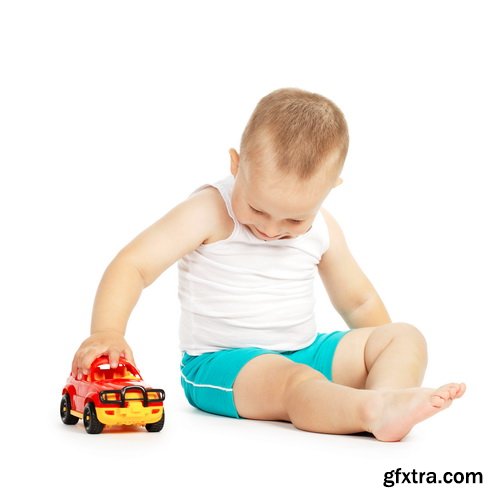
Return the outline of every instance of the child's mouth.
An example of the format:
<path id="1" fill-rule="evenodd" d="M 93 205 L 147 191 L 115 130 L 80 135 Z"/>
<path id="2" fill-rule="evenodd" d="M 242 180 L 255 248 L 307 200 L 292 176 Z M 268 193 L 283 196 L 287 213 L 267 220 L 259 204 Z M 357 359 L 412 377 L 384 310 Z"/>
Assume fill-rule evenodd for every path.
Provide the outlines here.
<path id="1" fill-rule="evenodd" d="M 275 237 L 268 236 L 268 235 L 262 232 L 256 228 L 255 228 L 259 235 L 260 235 L 268 239 L 274 239 Z"/>
<path id="2" fill-rule="evenodd" d="M 260 236 L 269 240 L 283 239 L 290 238 L 290 236 L 279 236 L 271 237 L 257 229 L 254 225 L 253 227 L 258 234 Z"/>

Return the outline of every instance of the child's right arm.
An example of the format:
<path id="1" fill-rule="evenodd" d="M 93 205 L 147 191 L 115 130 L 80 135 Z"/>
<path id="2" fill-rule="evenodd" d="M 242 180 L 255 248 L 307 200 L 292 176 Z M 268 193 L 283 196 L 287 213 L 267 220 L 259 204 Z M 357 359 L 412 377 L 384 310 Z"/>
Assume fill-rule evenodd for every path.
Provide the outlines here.
<path id="1" fill-rule="evenodd" d="M 103 354 L 107 354 L 112 365 L 116 367 L 120 354 L 133 362 L 132 352 L 124 338 L 127 323 L 131 313 L 140 296 L 143 289 L 151 284 L 170 266 L 183 256 L 194 250 L 216 232 L 221 219 L 220 195 L 213 189 L 205 189 L 196 193 L 175 207 L 163 217 L 140 234 L 124 248 L 117 255 L 107 268 L 98 287 L 93 309 L 91 327 L 91 335 L 81 344 L 74 357 L 72 365 L 72 373 L 77 376 L 87 372 L 93 360 Z"/>

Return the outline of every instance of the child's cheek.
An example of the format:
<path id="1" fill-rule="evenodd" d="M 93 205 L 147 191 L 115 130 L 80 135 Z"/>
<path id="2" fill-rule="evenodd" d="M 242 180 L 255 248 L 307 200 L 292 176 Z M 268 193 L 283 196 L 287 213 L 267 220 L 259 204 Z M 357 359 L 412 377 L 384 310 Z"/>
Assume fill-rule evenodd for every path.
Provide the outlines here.
<path id="1" fill-rule="evenodd" d="M 236 204 L 233 204 L 233 211 L 238 221 L 242 224 L 252 224 L 252 219 L 251 215 L 252 214 L 247 211 L 242 209 L 238 203 L 234 203 Z"/>
<path id="2" fill-rule="evenodd" d="M 244 225 L 253 225 L 254 223 L 254 221 L 252 219 L 252 217 L 243 215 L 244 216 L 238 215 L 235 211 L 235 215 L 239 222 Z"/>

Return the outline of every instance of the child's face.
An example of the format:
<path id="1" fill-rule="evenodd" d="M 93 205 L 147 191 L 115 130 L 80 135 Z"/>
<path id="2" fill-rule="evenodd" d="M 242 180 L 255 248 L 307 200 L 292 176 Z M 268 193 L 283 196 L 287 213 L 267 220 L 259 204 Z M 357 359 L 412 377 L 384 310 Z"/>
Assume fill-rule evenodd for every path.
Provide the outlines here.
<path id="1" fill-rule="evenodd" d="M 257 238 L 268 241 L 272 240 L 293 238 L 305 233 L 309 230 L 322 203 L 332 188 L 340 184 L 341 180 L 325 182 L 324 175 L 319 175 L 305 181 L 298 180 L 293 177 L 287 177 L 277 173 L 267 165 L 260 164 L 258 168 L 248 164 L 240 165 L 238 153 L 232 148 L 231 153 L 231 173 L 236 177 L 232 197 L 232 206 L 236 217 L 240 223 L 246 225 Z"/>

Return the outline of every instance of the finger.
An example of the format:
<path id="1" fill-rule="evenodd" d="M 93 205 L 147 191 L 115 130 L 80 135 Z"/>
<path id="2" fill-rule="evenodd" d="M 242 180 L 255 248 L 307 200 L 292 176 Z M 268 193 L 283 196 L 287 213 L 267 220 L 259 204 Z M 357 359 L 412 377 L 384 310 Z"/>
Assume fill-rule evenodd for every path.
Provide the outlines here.
<path id="1" fill-rule="evenodd" d="M 120 352 L 116 349 L 109 349 L 108 354 L 109 361 L 111 369 L 112 368 L 116 368 L 118 365 L 120 356 Z"/>
<path id="2" fill-rule="evenodd" d="M 84 373 L 85 365 L 85 359 L 86 351 L 80 349 L 75 357 L 74 366 L 75 364 L 75 373 L 79 374 L 81 379 L 81 375 Z"/>
<path id="3" fill-rule="evenodd" d="M 73 358 L 71 371 L 72 375 L 76 377 L 78 373 L 82 367 L 82 358 L 88 348 L 84 347 L 86 342 L 82 342 L 75 354 Z"/>
<path id="4" fill-rule="evenodd" d="M 78 353 L 75 353 L 75 355 L 72 362 L 71 371 L 71 375 L 74 377 L 76 377 L 78 369 Z"/>
<path id="5" fill-rule="evenodd" d="M 124 354 L 126 359 L 132 364 L 135 366 L 135 362 L 134 357 L 132 351 L 129 347 L 126 347 L 124 350 Z"/>
<path id="6" fill-rule="evenodd" d="M 100 356 L 105 353 L 101 350 L 98 350 L 94 348 L 90 349 L 82 355 L 80 364 L 79 368 L 84 374 L 88 374 L 90 370 L 91 365 L 95 359 L 96 359 Z"/>

